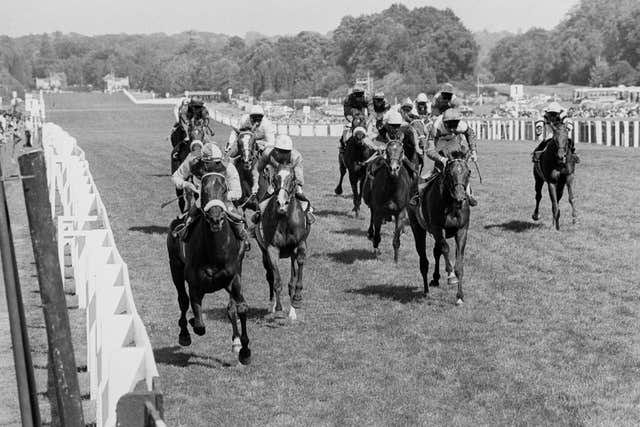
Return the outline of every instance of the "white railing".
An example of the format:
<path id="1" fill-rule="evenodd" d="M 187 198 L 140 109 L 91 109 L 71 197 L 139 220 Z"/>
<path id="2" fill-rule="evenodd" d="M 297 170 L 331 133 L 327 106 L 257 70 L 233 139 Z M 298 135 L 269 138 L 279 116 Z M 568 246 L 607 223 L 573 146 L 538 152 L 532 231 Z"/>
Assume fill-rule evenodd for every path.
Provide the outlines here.
<path id="1" fill-rule="evenodd" d="M 151 391 L 154 379 L 158 374 L 151 345 L 145 328 L 135 306 L 130 284 L 127 265 L 122 259 L 116 246 L 106 210 L 92 176 L 83 151 L 77 144 L 75 139 L 55 124 L 45 123 L 43 134 L 43 146 L 46 160 L 50 199 L 52 203 L 52 215 L 55 219 L 55 202 L 57 193 L 63 212 L 57 217 L 59 258 L 63 277 L 65 247 L 69 246 L 75 286 L 79 307 L 86 310 L 87 364 L 90 381 L 90 396 L 97 404 L 97 426 L 116 426 L 116 406 L 119 398 L 126 393 L 133 391 L 141 381 L 145 382 L 147 390 Z"/>
<path id="2" fill-rule="evenodd" d="M 612 146 L 640 148 L 640 120 L 622 119 L 596 119 L 581 118 L 572 120 L 574 125 L 572 136 L 575 142 Z M 480 140 L 507 140 L 518 141 L 535 139 L 535 121 L 528 119 L 511 119 L 497 118 L 479 119 L 471 118 L 466 120 Z M 343 124 L 276 124 L 276 132 L 293 136 L 320 136 L 341 137 L 343 128 Z M 215 120 L 226 125 L 239 126 L 239 117 L 213 110 L 211 115 Z"/>

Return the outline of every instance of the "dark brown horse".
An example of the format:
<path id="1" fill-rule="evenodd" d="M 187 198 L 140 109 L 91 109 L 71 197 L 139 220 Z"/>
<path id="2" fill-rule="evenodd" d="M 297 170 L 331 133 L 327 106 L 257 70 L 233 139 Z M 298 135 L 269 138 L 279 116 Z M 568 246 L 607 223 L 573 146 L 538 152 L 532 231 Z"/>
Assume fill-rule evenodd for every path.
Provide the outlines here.
<path id="1" fill-rule="evenodd" d="M 340 144 L 341 150 L 340 148 L 338 156 L 339 172 L 339 181 L 334 191 L 336 195 L 340 195 L 343 193 L 342 186 L 343 179 L 348 169 L 348 165 L 346 164 L 344 155 L 346 150 L 346 146 L 349 140 L 343 142 L 341 136 Z M 366 122 L 364 117 L 360 115 L 355 115 L 352 120 L 351 127 L 352 132 L 356 127 L 366 127 Z M 349 138 L 349 139 L 353 138 L 353 135 Z"/>
<path id="2" fill-rule="evenodd" d="M 382 223 L 391 216 L 395 217 L 395 229 L 393 241 L 394 255 L 394 262 L 398 261 L 400 242 L 400 237 L 403 231 L 406 218 L 406 210 L 410 197 L 410 190 L 413 180 L 412 175 L 404 164 L 404 154 L 403 143 L 397 140 L 393 140 L 388 143 L 385 151 L 386 155 L 382 166 L 378 168 L 373 176 L 368 175 L 363 186 L 363 197 L 371 212 L 370 223 L 368 231 L 368 238 L 373 241 L 374 254 L 380 255 L 379 243 L 381 239 L 380 230 Z"/>
<path id="3" fill-rule="evenodd" d="M 536 205 L 532 216 L 533 220 L 539 220 L 539 205 L 542 197 L 541 192 L 543 184 L 547 183 L 552 206 L 553 222 L 556 230 L 560 230 L 560 210 L 558 205 L 566 186 L 572 213 L 573 223 L 576 223 L 577 214 L 574 203 L 573 190 L 573 185 L 576 159 L 573 150 L 573 143 L 568 136 L 569 131 L 564 123 L 553 128 L 553 136 L 548 142 L 538 161 L 534 163 L 533 173 L 535 180 L 535 195 Z"/>
<path id="4" fill-rule="evenodd" d="M 225 211 L 225 205 L 227 186 L 224 174 L 224 166 L 218 162 L 209 172 L 203 174 L 201 180 L 201 209 L 200 216 L 193 224 L 189 240 L 185 243 L 172 231 L 181 222 L 177 218 L 171 224 L 167 239 L 167 244 L 172 278 L 178 293 L 178 300 L 181 313 L 179 321 L 179 343 L 183 346 L 191 345 L 191 338 L 188 330 L 186 316 L 190 302 L 194 317 L 190 321 L 194 332 L 198 335 L 205 335 L 205 327 L 202 317 L 202 301 L 205 294 L 224 289 L 230 294 L 227 314 L 233 328 L 232 345 L 233 351 L 239 353 L 239 361 L 243 364 L 250 363 L 251 352 L 248 346 L 249 342 L 246 325 L 248 306 L 243 296 L 241 280 L 244 246 L 231 229 Z M 241 325 L 241 335 L 238 330 L 238 317 Z M 188 293 L 185 285 L 185 279 L 188 284 Z"/>
<path id="5" fill-rule="evenodd" d="M 411 120 L 411 123 L 403 128 L 404 134 L 403 143 L 404 145 L 405 155 L 409 161 L 413 164 L 415 171 L 420 172 L 423 166 L 423 158 L 416 149 L 416 145 L 417 145 L 424 150 L 424 144 L 426 141 L 427 133 L 425 125 L 423 121 L 419 119 Z"/>
<path id="6" fill-rule="evenodd" d="M 343 157 L 344 163 L 348 171 L 348 176 L 352 190 L 353 202 L 353 212 L 358 219 L 361 204 L 363 183 L 366 175 L 366 165 L 363 163 L 370 158 L 375 152 L 373 148 L 366 144 L 364 140 L 352 135 L 347 141 L 345 147 Z"/>
<path id="7" fill-rule="evenodd" d="M 274 174 L 273 184 L 275 192 L 264 207 L 256 234 L 256 239 L 261 250 L 265 270 L 270 292 L 271 313 L 282 312 L 281 296 L 282 288 L 282 280 L 277 263 L 279 258 L 290 258 L 291 264 L 291 275 L 288 287 L 291 304 L 289 318 L 293 320 L 297 319 L 296 309 L 300 308 L 302 301 L 303 277 L 303 268 L 306 257 L 306 240 L 310 230 L 310 225 L 307 219 L 306 213 L 296 195 L 296 181 L 293 169 L 290 165 L 281 165 Z"/>
<path id="8" fill-rule="evenodd" d="M 253 176 L 252 171 L 260 153 L 259 148 L 254 133 L 250 130 L 235 130 L 237 134 L 236 145 L 237 143 L 237 156 L 233 158 L 233 162 L 239 174 L 241 183 L 242 192 L 242 196 L 238 203 L 244 208 L 257 209 L 257 201 L 264 198 L 267 186 L 265 185 L 260 185 L 257 200 L 250 199 L 253 182 Z M 263 174 L 260 178 L 261 181 L 265 179 Z"/>
<path id="9" fill-rule="evenodd" d="M 449 284 L 458 284 L 457 304 L 462 304 L 464 299 L 462 287 L 464 271 L 464 252 L 466 244 L 470 215 L 470 211 L 465 189 L 468 185 L 471 172 L 464 154 L 458 151 L 450 154 L 450 160 L 444 169 L 423 191 L 419 207 L 409 209 L 409 218 L 414 237 L 416 249 L 420 260 L 420 269 L 423 280 L 424 293 L 428 295 L 428 272 L 429 264 L 426 254 L 426 232 L 430 233 L 435 239 L 433 253 L 435 261 L 434 271 L 431 286 L 439 286 L 440 270 L 440 256 L 444 255 Z M 451 264 L 449 256 L 449 246 L 446 239 L 455 237 L 456 249 L 455 269 Z"/>
<path id="10" fill-rule="evenodd" d="M 183 129 L 179 126 L 175 128 L 171 135 L 172 150 L 171 155 L 171 173 L 173 174 L 179 167 L 186 158 L 191 150 L 191 143 L 196 140 L 198 140 L 204 143 L 205 133 L 205 128 L 202 126 L 195 126 L 190 130 L 188 140 L 185 141 L 185 134 Z M 178 198 L 178 204 L 181 212 L 186 212 L 190 208 L 182 189 L 176 189 L 176 195 Z"/>

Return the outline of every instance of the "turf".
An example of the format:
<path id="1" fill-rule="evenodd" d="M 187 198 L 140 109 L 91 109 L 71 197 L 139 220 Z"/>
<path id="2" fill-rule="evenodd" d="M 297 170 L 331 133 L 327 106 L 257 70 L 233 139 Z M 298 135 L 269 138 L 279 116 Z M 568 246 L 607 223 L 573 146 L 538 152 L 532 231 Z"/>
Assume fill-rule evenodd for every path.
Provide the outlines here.
<path id="1" fill-rule="evenodd" d="M 294 138 L 295 145 L 305 156 L 306 191 L 315 204 L 318 219 L 309 238 L 309 255 L 305 270 L 304 304 L 295 323 L 267 320 L 268 290 L 256 245 L 245 261 L 243 284 L 251 309 L 249 325 L 253 364 L 240 368 L 231 352 L 231 329 L 224 312 L 228 296 L 221 293 L 205 298 L 207 334 L 185 349 L 177 344 L 179 309 L 169 273 L 165 243 L 166 227 L 177 212 L 175 205 L 160 211 L 159 205 L 174 196 L 168 174 L 168 133 L 172 124 L 172 108 L 135 106 L 119 96 L 94 95 L 49 99 L 48 119 L 66 128 L 84 149 L 110 216 L 118 247 L 129 268 L 137 307 L 148 329 L 161 376 L 168 426 L 248 425 L 640 425 L 640 300 L 637 289 L 640 227 L 636 211 L 640 203 L 640 150 L 579 145 L 582 162 L 578 167 L 576 192 L 580 218 L 577 225 L 571 225 L 567 200 L 562 200 L 561 232 L 552 229 L 548 196 L 544 193 L 539 224 L 529 220 L 533 209 L 533 179 L 529 153 L 534 143 L 516 142 L 480 142 L 479 149 L 484 184 L 473 181 L 480 205 L 473 209 L 465 265 L 465 306 L 455 307 L 455 289 L 443 284 L 424 298 L 411 232 L 403 236 L 399 264 L 392 262 L 391 225 L 383 227 L 382 258 L 375 259 L 365 235 L 368 219 L 353 219 L 348 183 L 343 198 L 333 195 L 337 175 L 335 139 L 323 138 Z M 218 141 L 226 141 L 229 129 L 216 125 Z M 286 279 L 289 269 L 281 262 Z"/>

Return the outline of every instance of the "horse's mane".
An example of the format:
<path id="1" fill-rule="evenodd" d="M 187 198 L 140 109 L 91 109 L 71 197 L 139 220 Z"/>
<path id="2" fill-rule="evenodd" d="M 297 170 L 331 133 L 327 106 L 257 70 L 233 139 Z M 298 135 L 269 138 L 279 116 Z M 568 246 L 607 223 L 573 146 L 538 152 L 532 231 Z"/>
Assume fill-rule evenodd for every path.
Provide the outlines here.
<path id="1" fill-rule="evenodd" d="M 219 173 L 224 175 L 226 172 L 226 167 L 222 161 L 207 161 L 200 158 L 197 162 L 195 169 L 196 169 L 195 174 L 200 177 L 208 173 Z"/>
<path id="2" fill-rule="evenodd" d="M 454 150 L 449 153 L 450 157 L 454 159 L 463 159 L 463 161 L 466 157 L 466 153 L 463 152 L 459 150 Z"/>

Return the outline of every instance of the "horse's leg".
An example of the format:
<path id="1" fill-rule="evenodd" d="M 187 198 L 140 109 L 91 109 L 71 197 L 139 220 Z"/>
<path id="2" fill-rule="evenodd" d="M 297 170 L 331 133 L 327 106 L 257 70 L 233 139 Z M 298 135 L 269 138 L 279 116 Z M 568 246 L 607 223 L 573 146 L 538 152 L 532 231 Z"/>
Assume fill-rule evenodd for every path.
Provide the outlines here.
<path id="1" fill-rule="evenodd" d="M 302 296 L 303 282 L 303 270 L 304 264 L 306 260 L 306 241 L 302 241 L 299 245 L 297 249 L 296 257 L 297 271 L 295 289 L 293 296 L 291 300 L 291 309 L 288 317 L 292 320 L 296 320 L 296 309 L 300 309 L 303 298 Z"/>
<path id="2" fill-rule="evenodd" d="M 229 290 L 229 301 L 227 307 L 227 315 L 230 322 L 232 326 L 232 350 L 235 354 L 239 353 L 241 345 L 240 340 L 240 334 L 238 328 L 238 320 L 236 303 L 232 295 L 231 287 Z"/>
<path id="3" fill-rule="evenodd" d="M 234 317 L 235 318 L 236 313 L 238 318 L 239 317 L 241 325 L 241 330 L 240 341 L 241 347 L 239 351 L 239 360 L 241 364 L 246 365 L 250 363 L 251 359 L 251 352 L 249 348 L 249 341 L 246 324 L 248 308 L 247 304 L 242 293 L 242 289 L 240 277 L 236 275 L 231 283 L 230 296 L 230 306 L 233 301 Z M 236 344 L 235 339 L 238 335 L 237 326 L 235 319 L 232 323 L 234 336 L 234 350 Z"/>
<path id="4" fill-rule="evenodd" d="M 198 289 L 194 291 L 194 286 L 190 286 L 190 294 L 191 306 L 193 313 L 194 317 L 190 322 L 195 333 L 201 336 L 205 334 L 206 332 L 205 326 L 202 317 L 202 308 L 201 306 L 204 295 L 202 291 Z"/>
<path id="5" fill-rule="evenodd" d="M 556 188 L 556 184 L 548 183 L 548 191 L 550 196 L 552 207 L 553 223 L 557 231 L 559 229 L 559 222 L 560 212 L 558 204 L 557 193 Z"/>
<path id="6" fill-rule="evenodd" d="M 572 211 L 572 220 L 573 224 L 576 224 L 577 220 L 577 213 L 574 202 L 573 188 L 573 184 L 574 176 L 572 173 L 571 175 L 567 176 L 566 184 L 567 186 L 567 190 L 569 201 Z"/>
<path id="7" fill-rule="evenodd" d="M 373 241 L 374 237 L 374 214 L 373 210 L 371 210 L 370 215 L 370 224 L 368 228 L 367 234 L 367 238 L 372 241 Z"/>
<path id="8" fill-rule="evenodd" d="M 350 168 L 348 175 L 350 183 L 352 190 L 353 206 L 354 204 L 353 211 L 356 219 L 359 215 L 359 201 L 358 184 L 358 180 L 356 175 Z"/>
<path id="9" fill-rule="evenodd" d="M 170 267 L 172 278 L 178 294 L 178 302 L 181 313 L 179 321 L 180 332 L 179 335 L 179 344 L 182 346 L 189 346 L 191 343 L 191 337 L 187 326 L 188 324 L 186 314 L 189 308 L 189 296 L 186 290 L 184 274 L 184 265 L 181 261 L 172 261 L 170 263 Z"/>
<path id="10" fill-rule="evenodd" d="M 180 212 L 183 213 L 185 212 L 186 204 L 185 198 L 183 196 L 184 190 L 180 189 L 176 189 L 175 193 L 178 198 L 178 204 Z"/>
<path id="11" fill-rule="evenodd" d="M 295 260 L 295 253 L 290 257 L 291 267 L 291 273 L 289 282 L 288 287 L 289 297 L 293 299 L 293 294 L 294 290 L 295 282 L 297 275 L 297 266 Z"/>
<path id="12" fill-rule="evenodd" d="M 539 208 L 540 202 L 542 198 L 542 189 L 544 182 L 543 178 L 538 177 L 534 170 L 535 188 L 535 199 L 536 203 L 532 218 L 535 221 L 539 220 Z"/>
<path id="13" fill-rule="evenodd" d="M 282 310 L 281 297 L 282 287 L 282 281 L 277 262 L 279 258 L 279 250 L 277 247 L 270 245 L 267 249 L 270 262 L 272 267 L 273 281 L 273 288 L 275 295 L 275 303 L 274 312 L 281 312 Z"/>
<path id="14" fill-rule="evenodd" d="M 434 263 L 434 271 L 432 280 L 430 284 L 431 287 L 439 287 L 440 271 L 440 258 L 442 254 L 442 243 L 445 239 L 444 240 L 443 230 L 436 228 L 433 234 L 434 240 L 435 240 L 433 249 Z"/>
<path id="15" fill-rule="evenodd" d="M 274 278 L 273 267 L 267 250 L 263 250 L 262 253 L 263 266 L 264 266 L 266 273 L 266 279 L 268 283 L 269 287 L 269 296 L 270 306 L 269 309 L 271 314 L 275 312 L 274 286 Z"/>
<path id="16" fill-rule="evenodd" d="M 428 294 L 428 271 L 429 263 L 426 254 L 426 231 L 419 225 L 415 219 L 411 221 L 411 227 L 413 234 L 414 238 L 415 246 L 419 259 L 420 270 L 423 280 L 424 291 L 425 295 Z"/>
<path id="17" fill-rule="evenodd" d="M 456 304 L 461 306 L 463 304 L 464 298 L 462 287 L 464 271 L 464 252 L 466 245 L 468 228 L 462 228 L 464 229 L 459 229 L 455 235 L 456 249 L 455 274 L 458 280 L 458 288 L 456 296 L 457 299 Z"/>
<path id="18" fill-rule="evenodd" d="M 377 257 L 381 255 L 381 249 L 380 251 L 379 246 L 381 239 L 381 232 L 382 218 L 380 215 L 376 215 L 373 219 L 373 243 L 374 253 Z"/>
<path id="19" fill-rule="evenodd" d="M 334 191 L 336 195 L 341 195 L 343 191 L 342 188 L 342 182 L 344 177 L 346 173 L 346 166 L 344 165 L 343 154 L 339 153 L 338 157 L 339 169 L 339 181 Z"/>
<path id="20" fill-rule="evenodd" d="M 450 248 L 445 236 L 442 237 L 441 244 L 441 251 L 444 259 L 445 265 L 445 270 L 447 273 L 447 284 L 452 285 L 458 284 L 458 280 L 454 272 L 454 268 L 451 262 Z"/>
<path id="21" fill-rule="evenodd" d="M 392 244 L 394 249 L 394 262 L 397 263 L 399 256 L 399 250 L 401 242 L 400 240 L 402 233 L 403 235 L 404 226 L 406 218 L 406 210 L 403 210 L 396 215 L 394 235 Z"/>

